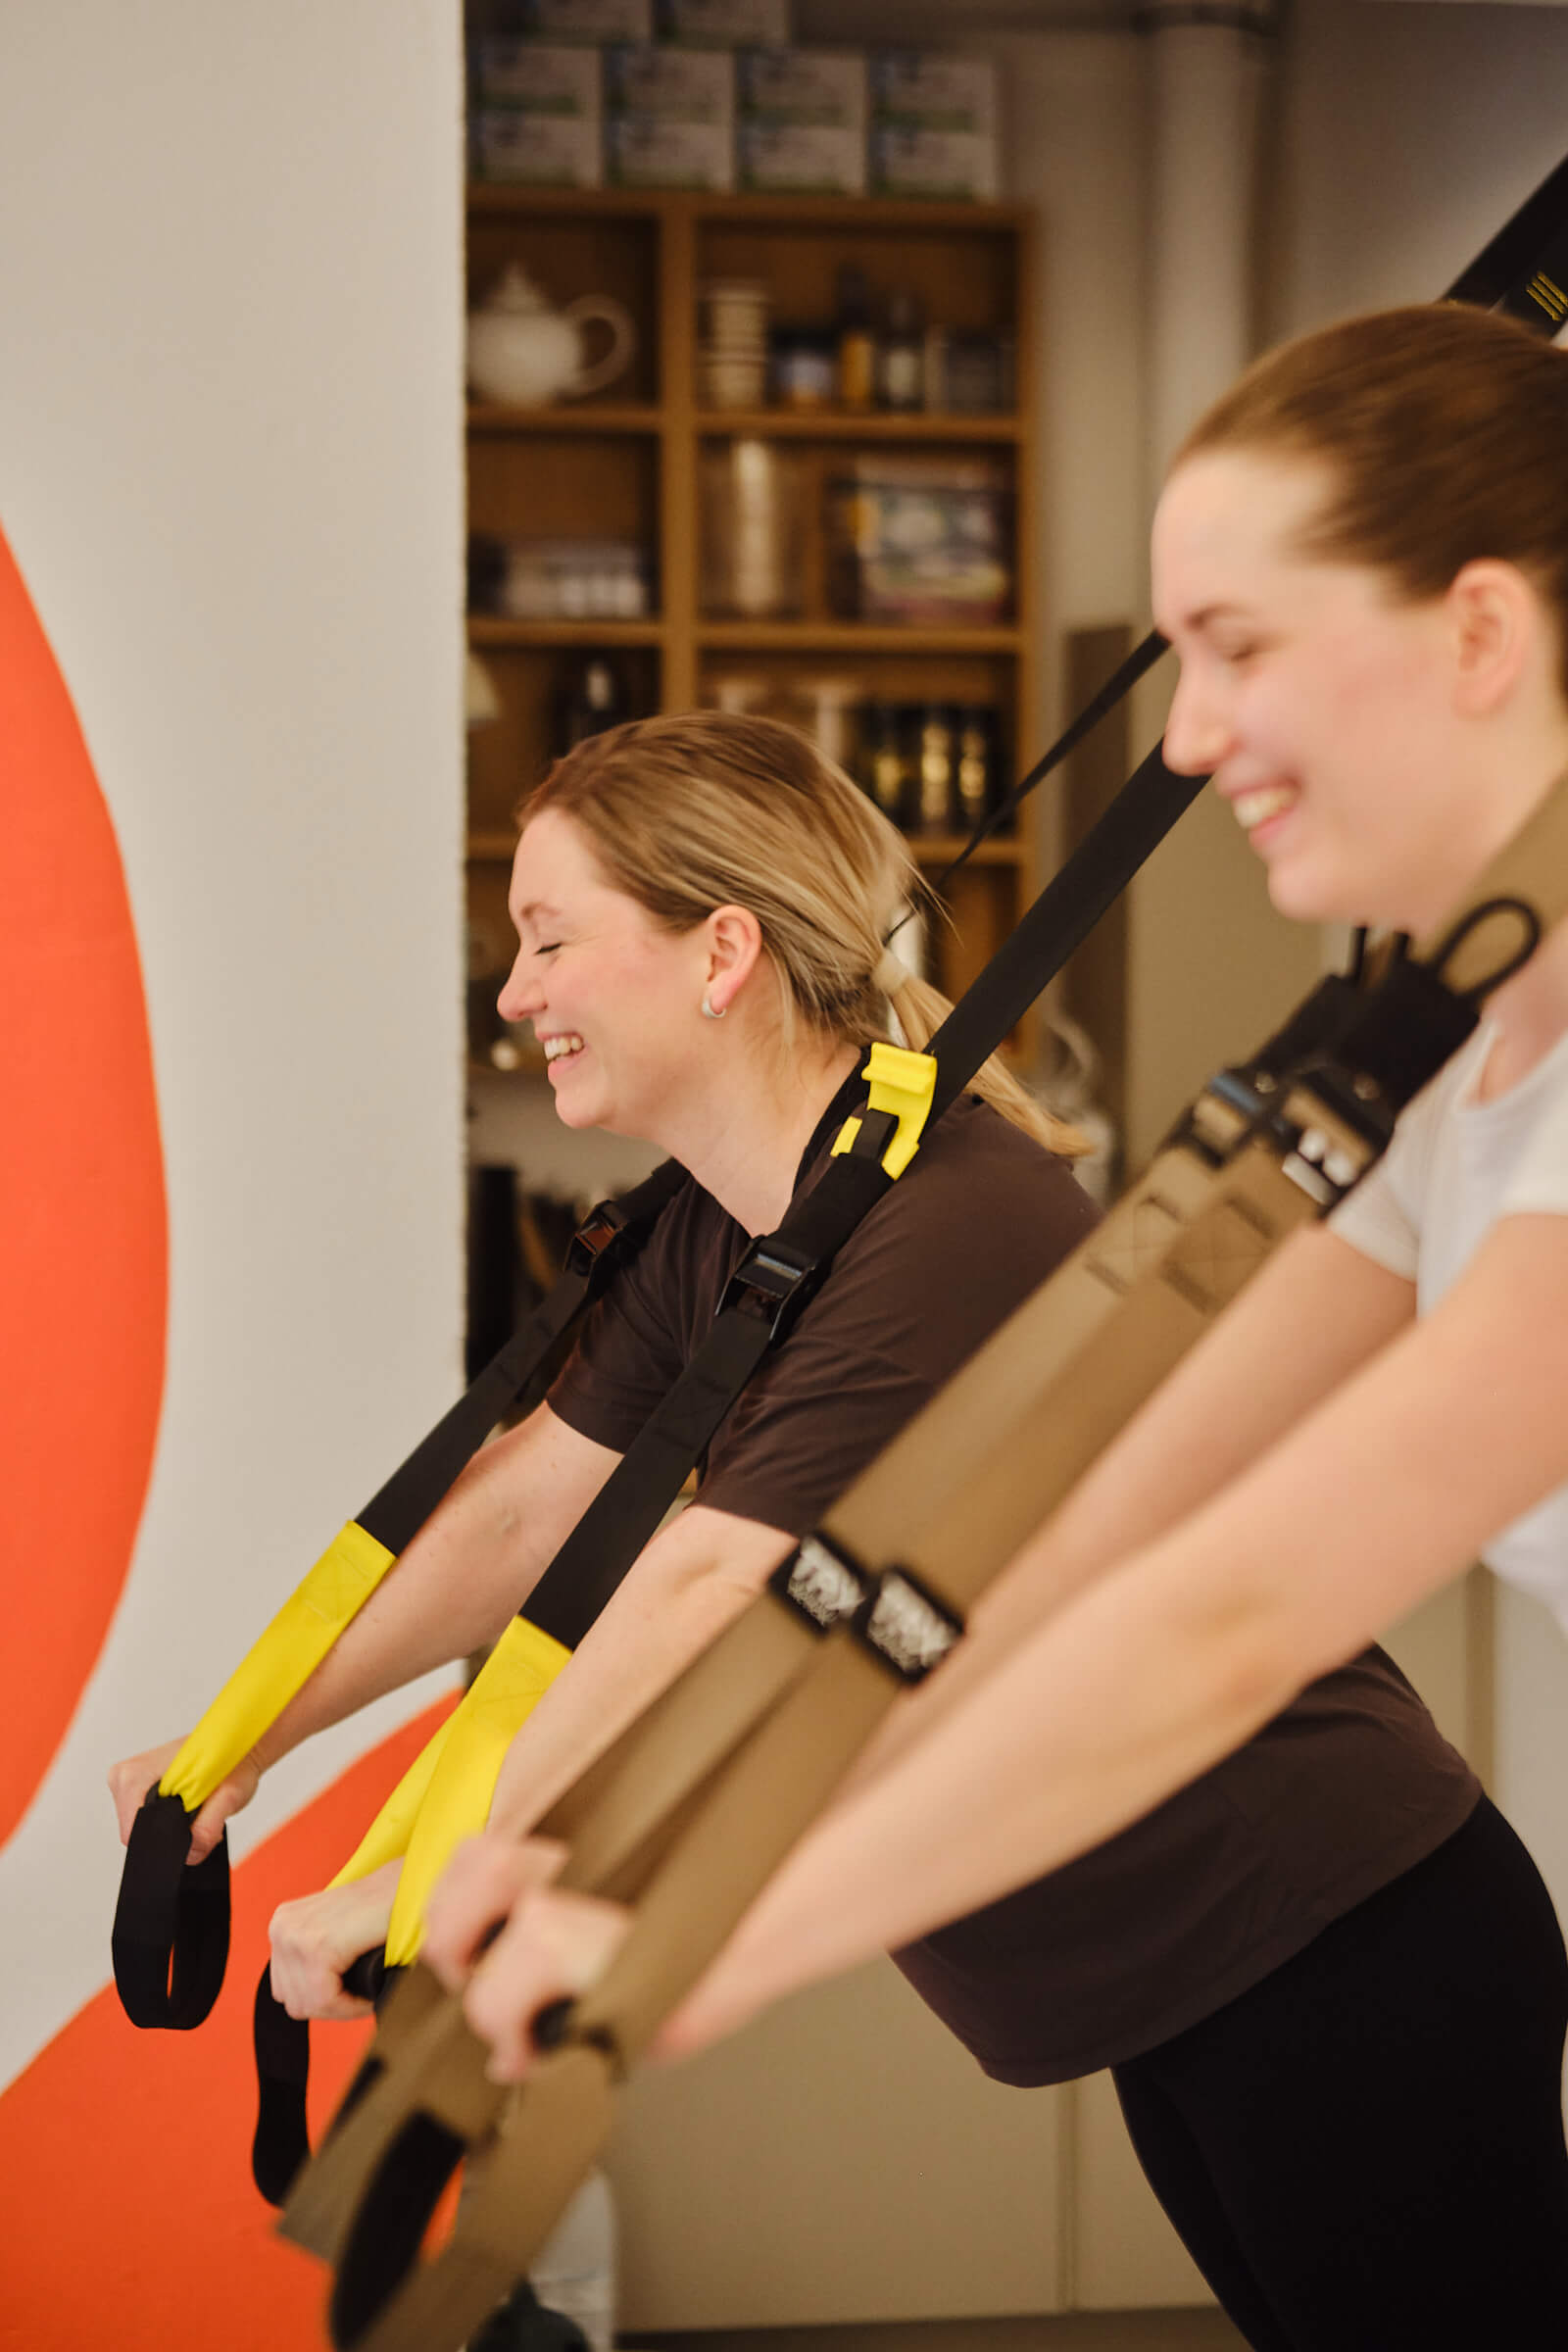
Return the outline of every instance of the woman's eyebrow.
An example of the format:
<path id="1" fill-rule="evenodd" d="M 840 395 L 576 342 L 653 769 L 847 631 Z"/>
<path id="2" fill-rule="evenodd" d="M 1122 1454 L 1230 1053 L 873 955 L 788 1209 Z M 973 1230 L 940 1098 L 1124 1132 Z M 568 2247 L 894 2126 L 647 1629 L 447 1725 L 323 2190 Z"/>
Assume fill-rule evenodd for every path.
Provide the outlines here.
<path id="1" fill-rule="evenodd" d="M 514 925 L 520 931 L 524 924 L 536 924 L 541 917 L 559 922 L 561 910 L 545 902 L 527 902 L 513 910 Z"/>

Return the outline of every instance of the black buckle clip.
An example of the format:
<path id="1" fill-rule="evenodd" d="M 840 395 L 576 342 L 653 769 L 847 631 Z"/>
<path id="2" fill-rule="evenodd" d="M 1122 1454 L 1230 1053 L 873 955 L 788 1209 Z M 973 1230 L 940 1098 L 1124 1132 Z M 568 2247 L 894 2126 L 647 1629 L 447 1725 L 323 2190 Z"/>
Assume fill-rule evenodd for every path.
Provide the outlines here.
<path id="1" fill-rule="evenodd" d="M 607 1253 L 627 1228 L 629 1220 L 622 1206 L 614 1200 L 604 1200 L 594 1206 L 573 1233 L 566 1253 L 566 1271 L 570 1274 L 589 1278 L 602 1277 L 608 1269 Z"/>
<path id="2" fill-rule="evenodd" d="M 804 1306 L 814 1285 L 817 1263 L 772 1239 L 754 1244 L 727 1283 L 719 1300 L 716 1316 L 735 1308 L 765 1321 L 772 1339 L 780 1337 L 786 1324 Z"/>
<path id="3" fill-rule="evenodd" d="M 1228 1165 L 1244 1143 L 1272 1115 L 1274 1105 L 1267 1098 L 1273 1083 L 1266 1073 L 1233 1067 L 1216 1072 L 1186 1109 L 1171 1136 L 1171 1142 L 1187 1148 L 1215 1170 Z"/>

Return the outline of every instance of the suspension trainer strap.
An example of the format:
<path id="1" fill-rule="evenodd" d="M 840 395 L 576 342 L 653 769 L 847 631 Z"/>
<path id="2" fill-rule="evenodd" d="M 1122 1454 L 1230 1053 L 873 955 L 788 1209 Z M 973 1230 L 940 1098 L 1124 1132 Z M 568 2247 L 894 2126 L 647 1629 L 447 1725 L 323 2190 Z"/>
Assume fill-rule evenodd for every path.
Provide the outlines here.
<path id="1" fill-rule="evenodd" d="M 210 1706 L 139 1811 L 128 1839 L 112 1939 L 114 1975 L 123 2008 L 136 2026 L 189 2030 L 204 2020 L 222 1983 L 228 1944 L 228 1861 L 225 1836 L 197 1869 L 187 1867 L 191 1817 L 254 1744 L 318 1664 L 469 1459 L 619 1265 L 639 1248 L 685 1174 L 668 1162 L 619 1202 L 602 1203 L 572 1237 L 564 1274 L 532 1315 L 356 1518 L 345 1526 Z"/>
<path id="2" fill-rule="evenodd" d="M 922 1678 L 961 1637 L 966 1609 L 1101 1449 L 1287 1234 L 1339 1202 L 1385 1149 L 1398 1111 L 1473 1030 L 1482 998 L 1521 963 L 1568 906 L 1568 789 L 1561 787 L 1446 922 L 1353 1004 L 1331 986 L 1295 1032 L 1318 1043 L 1295 1068 L 1282 1069 L 1279 1039 L 1246 1069 L 1222 1074 L 1197 1101 L 1145 1179 L 1072 1258 L 918 1416 L 782 1568 L 755 1613 L 793 1611 L 814 1655 L 765 1710 L 649 1878 L 626 1939 L 595 1990 L 539 2021 L 548 2057 L 520 2092 L 490 2085 L 458 2003 L 421 2002 L 418 2028 L 312 2172 L 327 2171 L 335 2148 L 352 2154 L 359 2174 L 352 2212 L 337 2217 L 333 2343 L 359 2352 L 435 2352 L 459 2344 L 491 2299 L 497 2216 L 521 2211 L 547 2229 L 577 2181 L 558 2157 L 559 2101 L 576 2102 L 591 2154 L 608 2129 L 608 2091 L 724 1942 L 741 1914 L 829 1795 L 900 1690 Z M 420 2266 L 417 2242 L 430 2203 L 462 2157 L 473 2154 L 480 2216 L 470 2244 L 463 2220 L 446 2253 Z M 538 2241 L 519 2230 L 507 2241 L 514 2274 L 523 2271 Z M 690 1792 L 666 1789 L 666 1811 Z"/>

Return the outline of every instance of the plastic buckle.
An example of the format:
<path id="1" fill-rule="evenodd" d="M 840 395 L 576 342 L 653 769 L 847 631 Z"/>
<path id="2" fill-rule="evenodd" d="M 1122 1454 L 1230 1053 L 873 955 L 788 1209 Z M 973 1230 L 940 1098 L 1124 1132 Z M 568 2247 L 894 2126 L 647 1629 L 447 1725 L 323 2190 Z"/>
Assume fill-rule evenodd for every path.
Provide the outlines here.
<path id="1" fill-rule="evenodd" d="M 571 1274 L 590 1277 L 603 1268 L 607 1252 L 625 1230 L 629 1221 L 618 1201 L 605 1200 L 595 1205 L 573 1233 L 566 1253 L 566 1271 Z"/>
<path id="2" fill-rule="evenodd" d="M 879 1041 L 870 1048 L 865 1073 L 868 1090 L 868 1110 L 887 1114 L 897 1120 L 896 1131 L 880 1158 L 889 1177 L 899 1178 L 916 1152 L 932 1105 L 938 1064 L 932 1055 Z M 832 1157 L 852 1152 L 861 1128 L 861 1114 L 851 1114 L 833 1145 Z"/>
<path id="3" fill-rule="evenodd" d="M 817 1268 L 814 1261 L 793 1251 L 787 1253 L 774 1242 L 755 1244 L 731 1276 L 719 1299 L 715 1319 L 734 1307 L 760 1318 L 768 1326 L 770 1337 L 777 1339 L 787 1318 L 805 1304 Z"/>
<path id="4" fill-rule="evenodd" d="M 1273 1115 L 1274 1105 L 1269 1097 L 1274 1083 L 1267 1074 L 1230 1068 L 1216 1073 L 1193 1101 L 1178 1123 L 1171 1140 L 1195 1152 L 1210 1168 L 1226 1167 L 1244 1144 Z"/>

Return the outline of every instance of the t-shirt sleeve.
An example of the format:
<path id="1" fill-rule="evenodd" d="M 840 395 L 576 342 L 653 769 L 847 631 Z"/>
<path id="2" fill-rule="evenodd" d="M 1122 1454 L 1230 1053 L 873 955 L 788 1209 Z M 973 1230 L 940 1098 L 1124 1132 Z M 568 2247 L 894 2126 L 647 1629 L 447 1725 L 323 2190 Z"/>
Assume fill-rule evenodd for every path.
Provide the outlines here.
<path id="1" fill-rule="evenodd" d="M 1568 1213 L 1568 1073 L 1536 1125 L 1529 1145 L 1504 1191 L 1500 1213 Z"/>
<path id="2" fill-rule="evenodd" d="M 553 1413 L 576 1432 L 622 1454 L 678 1377 L 685 1356 L 680 1333 L 671 1320 L 672 1305 L 679 1294 L 673 1266 L 682 1256 L 689 1202 L 685 1192 L 667 1206 L 644 1248 L 589 1310 L 574 1349 L 552 1386 L 547 1400 Z"/>
<path id="3" fill-rule="evenodd" d="M 1376 1165 L 1330 1217 L 1331 1229 L 1362 1253 L 1406 1281 L 1416 1281 L 1420 1255 L 1422 1210 L 1439 1132 L 1451 1098 L 1468 1074 L 1472 1057 L 1467 1050 L 1446 1066 L 1400 1114 L 1390 1147 Z"/>
<path id="4" fill-rule="evenodd" d="M 1396 1275 L 1413 1282 L 1417 1274 L 1420 1235 L 1400 1199 L 1386 1159 L 1374 1167 L 1329 1219 L 1332 1230 L 1365 1256 Z"/>

